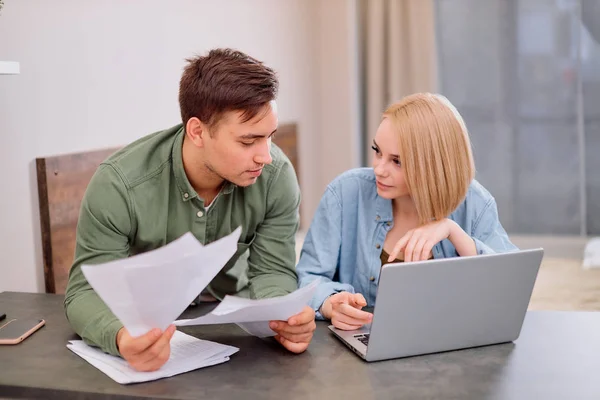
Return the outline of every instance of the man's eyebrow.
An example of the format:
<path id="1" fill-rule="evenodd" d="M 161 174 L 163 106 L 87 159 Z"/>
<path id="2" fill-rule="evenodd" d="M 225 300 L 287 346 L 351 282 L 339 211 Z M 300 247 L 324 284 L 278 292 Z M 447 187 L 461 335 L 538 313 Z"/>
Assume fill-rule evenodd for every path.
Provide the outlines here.
<path id="1" fill-rule="evenodd" d="M 248 133 L 250 134 L 246 134 L 239 137 L 241 139 L 253 139 L 265 137 L 265 135 L 260 134 Z M 276 134 L 277 129 L 276 129 L 267 136 L 269 136 L 274 134 L 275 132 Z"/>

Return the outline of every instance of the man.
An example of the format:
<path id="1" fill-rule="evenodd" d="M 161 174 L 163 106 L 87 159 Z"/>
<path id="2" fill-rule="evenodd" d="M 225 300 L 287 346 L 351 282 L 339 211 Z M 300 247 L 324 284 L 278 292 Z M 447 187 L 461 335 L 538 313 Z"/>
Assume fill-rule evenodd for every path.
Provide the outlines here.
<path id="1" fill-rule="evenodd" d="M 81 271 L 81 264 L 100 264 L 160 247 L 190 231 L 204 244 L 217 240 L 241 226 L 242 230 L 237 252 L 213 280 L 202 295 L 220 299 L 227 294 L 264 298 L 284 295 L 297 289 L 295 266 L 295 235 L 298 225 L 299 189 L 296 176 L 290 161 L 271 141 L 278 125 L 276 102 L 278 80 L 273 70 L 245 54 L 228 49 L 216 49 L 203 56 L 189 59 L 180 82 L 179 101 L 183 124 L 141 138 L 114 154 L 99 167 L 89 185 L 82 203 L 77 231 L 75 259 L 70 274 L 65 300 L 67 318 L 76 332 L 88 343 L 98 346 L 108 353 L 121 356 L 134 368 L 141 371 L 155 371 L 169 359 L 170 341 L 176 327 L 171 326 L 163 332 L 155 328 L 141 337 L 132 337 L 89 285 Z M 277 334 L 275 339 L 291 352 L 300 353 L 308 347 L 315 327 L 313 310 L 307 306 L 302 312 L 285 321 L 271 321 L 270 326 Z"/>

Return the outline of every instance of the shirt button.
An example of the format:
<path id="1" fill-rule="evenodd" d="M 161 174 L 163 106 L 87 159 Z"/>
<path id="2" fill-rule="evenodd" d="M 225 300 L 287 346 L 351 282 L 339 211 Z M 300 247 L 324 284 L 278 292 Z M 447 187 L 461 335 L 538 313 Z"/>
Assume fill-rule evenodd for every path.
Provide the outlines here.
<path id="1" fill-rule="evenodd" d="M 376 217 L 377 222 L 378 221 L 382 218 L 378 215 Z"/>
<path id="2" fill-rule="evenodd" d="M 203 217 L 204 213 L 202 211 L 198 211 L 197 214 L 198 217 Z"/>
<path id="3" fill-rule="evenodd" d="M 375 247 L 378 249 L 380 249 L 380 247 L 381 247 L 379 243 L 377 243 Z"/>
<path id="4" fill-rule="evenodd" d="M 190 196 L 189 195 L 188 193 L 184 193 L 183 197 L 184 195 L 184 199 L 185 197 L 186 199 Z"/>
<path id="5" fill-rule="evenodd" d="M 373 276 L 372 276 L 369 278 L 371 282 L 375 281 L 375 277 Z"/>
<path id="6" fill-rule="evenodd" d="M 388 227 L 392 225 L 391 224 L 390 222 L 386 222 L 386 224 Z"/>

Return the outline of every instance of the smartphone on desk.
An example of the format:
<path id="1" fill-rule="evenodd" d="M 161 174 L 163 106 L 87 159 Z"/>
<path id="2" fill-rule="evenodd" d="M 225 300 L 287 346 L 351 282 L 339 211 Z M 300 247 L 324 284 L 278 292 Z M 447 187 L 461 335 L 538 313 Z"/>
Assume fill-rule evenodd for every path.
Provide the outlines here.
<path id="1" fill-rule="evenodd" d="M 5 344 L 11 345 L 20 343 L 36 331 L 45 325 L 45 320 L 41 319 L 33 319 L 7 319 L 6 321 L 0 322 L 0 345 Z"/>

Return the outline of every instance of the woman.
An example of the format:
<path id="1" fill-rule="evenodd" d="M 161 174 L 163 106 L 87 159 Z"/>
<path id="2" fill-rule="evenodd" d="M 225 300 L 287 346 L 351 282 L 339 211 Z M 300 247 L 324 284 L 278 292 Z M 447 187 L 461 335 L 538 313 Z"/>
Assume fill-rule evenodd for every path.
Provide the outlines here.
<path id="1" fill-rule="evenodd" d="M 319 319 L 330 319 L 337 328 L 349 330 L 356 329 L 371 321 L 372 314 L 361 310 L 365 306 L 374 306 L 380 268 L 388 262 L 405 262 L 512 251 L 517 249 L 510 241 L 498 218 L 497 206 L 491 194 L 474 179 L 475 171 L 469 136 L 463 120 L 452 104 L 442 96 L 425 92 L 408 96 L 385 111 L 372 146 L 374 153 L 373 168 L 360 168 L 345 172 L 329 184 L 322 198 L 306 237 L 297 268 L 300 286 L 305 286 L 317 278 L 321 281 L 311 302 Z"/>

